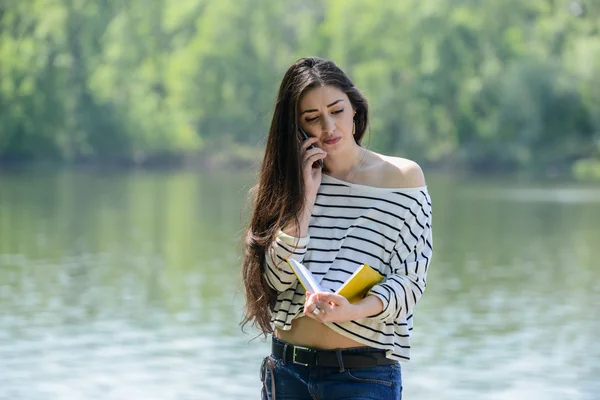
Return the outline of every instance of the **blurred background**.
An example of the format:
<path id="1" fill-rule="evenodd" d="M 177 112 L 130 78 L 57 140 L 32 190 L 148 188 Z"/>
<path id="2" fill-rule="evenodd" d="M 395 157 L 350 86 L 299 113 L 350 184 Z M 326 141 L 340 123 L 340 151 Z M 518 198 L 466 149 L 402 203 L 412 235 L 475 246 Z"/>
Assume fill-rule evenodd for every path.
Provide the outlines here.
<path id="1" fill-rule="evenodd" d="M 412 361 L 403 367 L 406 399 L 456 400 L 461 399 L 600 400 L 600 321 L 600 252 L 600 0 L 539 0 L 407 0 L 403 2 L 222 0 L 0 0 L 0 399 L 258 399 L 260 391 L 258 368 L 270 346 L 251 329 L 244 333 L 239 328 L 243 304 L 240 276 L 241 236 L 248 219 L 248 191 L 255 182 L 278 85 L 286 69 L 299 57 L 315 55 L 331 59 L 346 71 L 370 102 L 371 126 L 363 144 L 371 150 L 414 159 L 423 167 L 434 205 L 434 257 L 428 278 L 428 291 L 419 304 L 414 329 Z"/>

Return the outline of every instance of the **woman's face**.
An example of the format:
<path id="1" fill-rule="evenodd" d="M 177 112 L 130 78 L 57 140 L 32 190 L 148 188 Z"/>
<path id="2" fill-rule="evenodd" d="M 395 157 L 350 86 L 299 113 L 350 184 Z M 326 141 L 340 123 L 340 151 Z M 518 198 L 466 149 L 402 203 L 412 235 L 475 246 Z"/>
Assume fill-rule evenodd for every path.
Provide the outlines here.
<path id="1" fill-rule="evenodd" d="M 320 138 L 317 145 L 331 155 L 352 147 L 355 143 L 353 136 L 353 124 L 354 110 L 347 95 L 334 86 L 325 85 L 308 90 L 302 97 L 299 105 L 300 125 L 309 136 Z"/>

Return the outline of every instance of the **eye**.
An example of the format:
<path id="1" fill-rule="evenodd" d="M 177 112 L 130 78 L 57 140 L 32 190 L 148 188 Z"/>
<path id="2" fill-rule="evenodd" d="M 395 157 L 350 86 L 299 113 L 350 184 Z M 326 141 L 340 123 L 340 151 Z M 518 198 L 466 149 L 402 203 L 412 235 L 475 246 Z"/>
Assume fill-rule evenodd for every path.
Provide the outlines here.
<path id="1" fill-rule="evenodd" d="M 342 109 L 336 110 L 331 113 L 333 114 L 339 114 L 343 112 L 344 111 L 343 107 Z"/>
<path id="2" fill-rule="evenodd" d="M 317 120 L 318 119 L 318 115 L 317 117 L 310 118 L 306 118 L 306 121 L 310 123 L 311 122 L 313 122 Z"/>

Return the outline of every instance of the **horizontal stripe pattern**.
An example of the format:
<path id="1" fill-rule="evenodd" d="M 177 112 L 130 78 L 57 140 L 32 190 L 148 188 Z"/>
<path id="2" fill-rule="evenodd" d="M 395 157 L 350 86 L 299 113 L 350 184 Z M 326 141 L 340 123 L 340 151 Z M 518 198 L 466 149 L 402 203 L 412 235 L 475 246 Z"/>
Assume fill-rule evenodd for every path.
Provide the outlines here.
<path id="1" fill-rule="evenodd" d="M 293 271 L 285 259 L 294 259 L 301 263 L 307 250 L 308 238 L 296 238 L 279 231 L 276 239 L 267 250 L 265 257 L 264 275 L 267 282 L 272 288 L 279 292 L 283 292 L 291 288 L 295 289 L 297 285 L 298 281 Z"/>
<path id="2" fill-rule="evenodd" d="M 431 200 L 426 188 L 386 189 L 344 183 L 324 174 L 311 217 L 307 238 L 294 238 L 281 232 L 266 253 L 265 277 L 270 286 L 278 291 L 278 298 L 273 311 L 272 321 L 275 327 L 286 330 L 291 328 L 291 321 L 303 313 L 305 292 L 290 268 L 284 260 L 289 257 L 303 263 L 314 275 L 324 289 L 333 292 L 363 263 L 368 264 L 385 276 L 385 280 L 372 288 L 369 294 L 376 296 L 384 303 L 384 309 L 379 315 L 341 323 L 327 323 L 328 327 L 341 334 L 364 344 L 386 350 L 389 358 L 407 362 L 410 358 L 410 338 L 413 327 L 413 310 L 425 290 L 427 272 L 432 255 Z"/>

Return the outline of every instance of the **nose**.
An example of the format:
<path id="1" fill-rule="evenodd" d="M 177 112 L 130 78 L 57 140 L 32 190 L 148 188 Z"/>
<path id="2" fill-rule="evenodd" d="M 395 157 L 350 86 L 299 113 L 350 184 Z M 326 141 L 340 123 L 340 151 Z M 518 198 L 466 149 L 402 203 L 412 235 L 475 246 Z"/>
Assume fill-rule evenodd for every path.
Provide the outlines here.
<path id="1" fill-rule="evenodd" d="M 326 116 L 322 119 L 322 130 L 324 134 L 329 135 L 333 133 L 335 129 L 335 124 L 332 117 Z"/>

